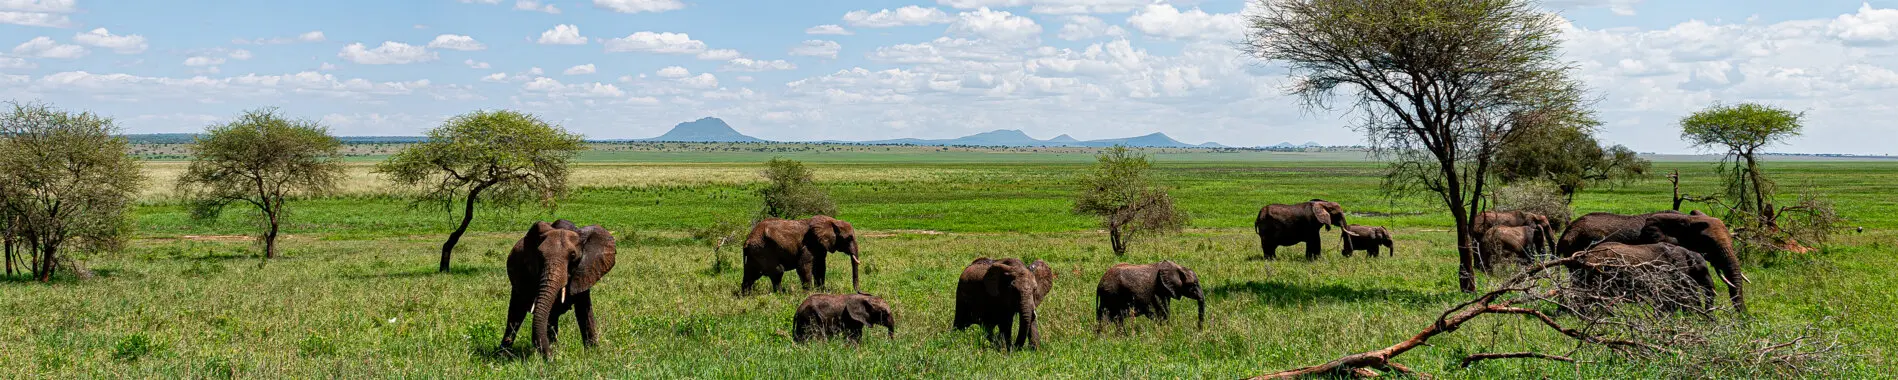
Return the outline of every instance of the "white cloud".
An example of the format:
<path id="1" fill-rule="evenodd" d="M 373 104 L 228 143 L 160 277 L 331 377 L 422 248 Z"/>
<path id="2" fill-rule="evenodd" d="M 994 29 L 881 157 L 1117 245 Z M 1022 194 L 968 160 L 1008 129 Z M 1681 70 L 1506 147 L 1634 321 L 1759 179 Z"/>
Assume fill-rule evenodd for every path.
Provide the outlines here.
<path id="1" fill-rule="evenodd" d="M 543 32 L 537 41 L 540 44 L 565 45 L 575 45 L 586 44 L 589 38 L 581 36 L 577 26 L 570 24 L 560 24 L 549 30 Z"/>
<path id="2" fill-rule="evenodd" d="M 486 62 L 481 62 L 469 59 L 463 61 L 463 64 L 472 69 L 487 69 L 492 68 L 490 64 Z"/>
<path id="3" fill-rule="evenodd" d="M 147 77 L 120 73 L 95 74 L 84 71 L 70 71 L 46 75 L 34 81 L 29 87 L 34 90 L 49 92 L 73 92 L 91 94 L 103 97 L 135 99 L 139 101 L 150 101 L 163 98 L 192 99 L 220 98 L 253 100 L 261 96 L 277 97 L 287 94 L 299 94 L 338 98 L 361 99 L 376 96 L 407 95 L 431 87 L 430 80 L 420 80 L 401 82 L 374 82 L 362 79 L 340 79 L 332 75 L 311 71 L 280 75 L 263 75 L 251 74 L 222 78 L 197 77 L 187 78 Z"/>
<path id="4" fill-rule="evenodd" d="M 322 62 L 318 68 L 319 71 L 330 71 L 338 69 L 339 67 L 331 63 L 327 62 Z"/>
<path id="5" fill-rule="evenodd" d="M 75 34 L 74 39 L 78 44 L 109 49 L 120 54 L 135 54 L 143 52 L 149 47 L 145 37 L 137 34 L 121 35 L 114 35 L 104 28 L 98 28 L 90 31 Z"/>
<path id="6" fill-rule="evenodd" d="M 187 66 L 197 67 L 210 66 L 215 66 L 220 65 L 226 62 L 226 59 L 221 57 L 205 56 L 191 56 L 184 60 L 183 64 Z"/>
<path id="7" fill-rule="evenodd" d="M 606 52 L 642 52 L 666 54 L 696 54 L 704 51 L 708 48 L 704 42 L 691 39 L 687 33 L 657 33 L 646 31 L 634 33 L 622 38 L 609 39 L 604 42 Z"/>
<path id="8" fill-rule="evenodd" d="M 59 14 L 28 12 L 0 11 L 0 23 L 7 24 L 13 24 L 27 26 L 61 28 L 70 27 L 74 25 L 68 16 Z"/>
<path id="9" fill-rule="evenodd" d="M 743 55 L 738 51 L 733 49 L 709 49 L 697 54 L 696 58 L 701 60 L 720 61 L 724 61 L 738 58 Z"/>
<path id="10" fill-rule="evenodd" d="M 949 34 L 972 36 L 994 40 L 1005 41 L 1013 41 L 1034 39 L 1042 32 L 1042 28 L 1031 19 L 1021 16 L 1017 16 L 1005 11 L 995 11 L 984 7 L 972 12 L 963 12 L 958 15 L 958 20 L 949 26 L 948 30 Z"/>
<path id="11" fill-rule="evenodd" d="M 46 13 L 70 13 L 76 11 L 75 0 L 0 0 L 0 10 Z"/>
<path id="12" fill-rule="evenodd" d="M 1136 12 L 1127 19 L 1127 24 L 1144 34 L 1171 39 L 1198 39 L 1224 41 L 1237 40 L 1243 36 L 1244 18 L 1238 14 L 1212 14 L 1196 8 L 1184 12 L 1168 4 L 1151 4 Z"/>
<path id="13" fill-rule="evenodd" d="M 431 52 L 423 47 L 385 40 L 383 44 L 373 49 L 367 49 L 363 43 L 353 43 L 346 46 L 338 53 L 338 57 L 354 63 L 375 65 L 388 64 L 407 64 L 431 61 L 439 57 L 437 53 Z"/>
<path id="14" fill-rule="evenodd" d="M 682 9 L 686 6 L 678 0 L 594 0 L 593 2 L 596 7 L 621 13 L 660 12 Z"/>
<path id="15" fill-rule="evenodd" d="M 851 35 L 855 34 L 837 25 L 831 24 L 814 26 L 805 30 L 805 34 L 818 35 Z"/>
<path id="16" fill-rule="evenodd" d="M 730 71 L 742 71 L 751 72 L 772 71 L 793 70 L 797 68 L 795 64 L 782 60 L 756 60 L 744 58 L 738 58 L 729 61 L 721 67 L 721 70 Z"/>
<path id="17" fill-rule="evenodd" d="M 789 54 L 795 56 L 805 56 L 831 58 L 836 58 L 842 46 L 835 41 L 821 40 L 807 40 L 800 44 L 790 49 Z"/>
<path id="18" fill-rule="evenodd" d="M 1874 9 L 1867 3 L 1863 3 L 1856 13 L 1842 15 L 1831 21 L 1826 28 L 1828 33 L 1834 37 L 1851 44 L 1864 45 L 1886 45 L 1898 41 L 1898 9 Z"/>
<path id="19" fill-rule="evenodd" d="M 254 56 L 250 51 L 242 49 L 236 49 L 231 51 L 226 55 L 233 59 L 242 60 L 246 60 L 250 59 Z"/>
<path id="20" fill-rule="evenodd" d="M 986 7 L 992 8 L 1029 6 L 1032 13 L 1053 14 L 1108 13 L 1124 13 L 1153 2 L 1153 0 L 937 0 L 938 3 L 960 9 L 976 9 Z"/>
<path id="21" fill-rule="evenodd" d="M 1547 6 L 1557 8 L 1608 8 L 1612 13 L 1622 16 L 1632 16 L 1636 14 L 1634 7 L 1644 1 L 1642 0 L 1553 0 L 1544 3 Z"/>
<path id="22" fill-rule="evenodd" d="M 477 51 L 486 49 L 486 46 L 469 36 L 450 34 L 442 34 L 433 39 L 427 46 L 429 48 L 435 48 L 466 51 Z"/>
<path id="23" fill-rule="evenodd" d="M 593 74 L 597 72 L 595 65 L 591 64 L 584 64 L 571 67 L 563 71 L 563 75 L 578 75 Z"/>
<path id="24" fill-rule="evenodd" d="M 615 98 L 627 96 L 625 92 L 613 84 L 589 83 L 564 84 L 555 79 L 544 77 L 537 77 L 522 84 L 522 90 L 528 92 L 547 96 L 551 98 Z"/>
<path id="25" fill-rule="evenodd" d="M 534 0 L 517 0 L 514 6 L 515 10 L 533 11 L 554 14 L 560 14 L 561 12 L 557 7 L 552 4 L 542 4 L 541 2 Z"/>
<path id="26" fill-rule="evenodd" d="M 0 56 L 0 70 L 17 69 L 34 69 L 38 67 L 36 64 L 25 59 L 17 57 Z"/>
<path id="27" fill-rule="evenodd" d="M 701 73 L 697 75 L 676 79 L 681 84 L 690 88 L 707 89 L 716 88 L 718 85 L 718 81 L 714 75 L 709 73 Z"/>
<path id="28" fill-rule="evenodd" d="M 1069 16 L 1067 21 L 1057 33 L 1057 37 L 1064 40 L 1075 41 L 1086 40 L 1106 37 L 1121 38 L 1126 37 L 1126 31 L 1118 25 L 1108 25 L 1104 20 L 1090 16 Z"/>
<path id="29" fill-rule="evenodd" d="M 59 44 L 50 38 L 42 36 L 30 40 L 14 47 L 12 51 L 15 55 L 39 58 L 72 59 L 79 58 L 86 55 L 90 52 L 82 46 L 66 44 Z"/>
<path id="30" fill-rule="evenodd" d="M 663 78 L 682 78 L 690 75 L 689 69 L 679 66 L 669 66 L 656 71 L 656 75 Z"/>
<path id="31" fill-rule="evenodd" d="M 273 45 L 280 44 L 321 42 L 326 41 L 326 35 L 321 31 L 309 31 L 296 36 L 286 37 L 273 37 L 267 38 L 245 39 L 240 38 L 231 40 L 234 44 L 247 45 Z"/>
<path id="32" fill-rule="evenodd" d="M 842 17 L 844 21 L 853 26 L 871 28 L 884 28 L 902 26 L 915 26 L 948 23 L 954 21 L 952 17 L 938 9 L 921 7 L 912 5 L 893 10 L 885 9 L 873 13 L 866 10 L 859 10 L 848 12 Z"/>

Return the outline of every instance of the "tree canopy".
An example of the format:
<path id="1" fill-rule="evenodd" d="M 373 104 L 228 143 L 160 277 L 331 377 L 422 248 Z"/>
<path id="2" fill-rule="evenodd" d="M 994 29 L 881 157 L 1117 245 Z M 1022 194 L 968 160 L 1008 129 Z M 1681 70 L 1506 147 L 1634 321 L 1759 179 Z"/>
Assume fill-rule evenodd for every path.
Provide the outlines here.
<path id="1" fill-rule="evenodd" d="M 30 269 L 40 281 L 50 281 L 61 260 L 70 260 L 71 252 L 105 252 L 119 249 L 131 232 L 129 209 L 143 182 L 138 162 L 130 156 L 127 139 L 115 135 L 119 131 L 110 119 L 85 112 L 73 113 L 38 104 L 13 103 L 10 110 L 0 117 L 0 218 L 8 219 L 7 253 L 8 267 L 12 268 L 15 244 L 28 248 L 33 261 Z"/>
<path id="2" fill-rule="evenodd" d="M 508 110 L 472 112 L 454 117 L 427 133 L 427 141 L 413 145 L 379 164 L 376 169 L 398 186 L 415 190 L 416 198 L 412 205 L 435 204 L 450 210 L 459 199 L 463 206 L 461 222 L 442 246 L 439 271 L 448 272 L 453 250 L 473 219 L 476 204 L 482 202 L 511 207 L 535 201 L 546 207 L 555 207 L 557 199 L 568 193 L 568 161 L 586 146 L 580 137 L 523 112 Z"/>
<path id="3" fill-rule="evenodd" d="M 837 207 L 824 191 L 815 185 L 813 172 L 798 161 L 780 158 L 774 158 L 766 162 L 766 169 L 760 173 L 767 181 L 766 186 L 758 191 L 763 200 L 763 207 L 760 211 L 760 217 L 772 217 L 784 219 L 796 219 L 816 215 L 836 215 Z"/>
<path id="4" fill-rule="evenodd" d="M 1504 145 L 1497 155 L 1495 173 L 1506 184 L 1515 184 L 1527 181 L 1546 181 L 1555 186 L 1563 197 L 1572 201 L 1575 194 L 1591 186 L 1624 184 L 1647 176 L 1653 164 L 1630 149 L 1620 145 L 1604 147 L 1597 142 L 1590 129 L 1581 127 L 1556 125 L 1528 130 L 1514 142 Z"/>
<path id="5" fill-rule="evenodd" d="M 1392 160 L 1385 187 L 1393 193 L 1431 192 L 1444 201 L 1456 224 L 1459 253 L 1459 288 L 1474 292 L 1474 244 L 1470 218 L 1477 213 L 1498 151 L 1519 138 L 1525 130 L 1547 125 L 1591 125 L 1596 123 L 1584 100 L 1585 89 L 1568 75 L 1573 66 L 1560 59 L 1561 19 L 1537 8 L 1531 0 L 1430 0 L 1402 1 L 1316 0 L 1260 1 L 1265 10 L 1251 15 L 1244 50 L 1257 57 L 1286 65 L 1293 80 L 1288 92 L 1301 97 L 1309 108 L 1329 108 L 1340 95 L 1364 116 L 1357 128 L 1366 133 L 1378 155 Z"/>
<path id="6" fill-rule="evenodd" d="M 340 142 L 314 121 L 288 119 L 273 108 L 263 108 L 246 112 L 227 124 L 209 126 L 189 149 L 192 159 L 184 174 L 179 177 L 176 186 L 178 193 L 193 201 L 193 216 L 200 219 L 215 219 L 228 204 L 244 204 L 254 207 L 264 228 L 260 237 L 265 246 L 265 259 L 274 258 L 278 253 L 277 240 L 288 209 L 287 202 L 294 196 L 314 196 L 328 193 L 342 177 Z"/>
<path id="7" fill-rule="evenodd" d="M 1125 255 L 1128 243 L 1135 237 L 1146 234 L 1178 232 L 1190 221 L 1188 215 L 1174 207 L 1174 202 L 1165 188 L 1154 184 L 1149 175 L 1152 163 L 1147 155 L 1134 153 L 1124 146 L 1114 146 L 1096 155 L 1097 163 L 1093 170 L 1080 179 L 1080 190 L 1073 207 L 1075 213 L 1100 217 L 1102 226 L 1109 231 L 1111 247 L 1116 255 Z"/>

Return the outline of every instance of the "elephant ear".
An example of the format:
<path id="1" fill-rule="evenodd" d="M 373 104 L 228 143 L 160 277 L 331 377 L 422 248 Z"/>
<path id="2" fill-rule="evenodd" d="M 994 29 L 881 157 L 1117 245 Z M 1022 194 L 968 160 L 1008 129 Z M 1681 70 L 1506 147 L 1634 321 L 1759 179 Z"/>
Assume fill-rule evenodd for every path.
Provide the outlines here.
<path id="1" fill-rule="evenodd" d="M 1155 266 L 1156 278 L 1156 296 L 1163 298 L 1174 298 L 1179 294 L 1178 292 L 1182 285 L 1182 279 L 1183 275 L 1179 266 L 1169 261 L 1163 261 Z"/>
<path id="2" fill-rule="evenodd" d="M 855 321 L 859 325 L 870 325 L 872 322 L 877 320 L 873 318 L 874 312 L 874 305 L 872 305 L 870 297 L 864 296 L 851 296 L 845 306 L 847 317 Z"/>
<path id="3" fill-rule="evenodd" d="M 612 269 L 615 263 L 616 247 L 614 238 L 609 231 L 597 225 L 591 225 L 580 229 L 578 249 L 578 257 L 569 261 L 568 294 L 574 294 L 586 292 L 608 272 Z"/>
<path id="4" fill-rule="evenodd" d="M 540 246 L 544 239 L 546 233 L 557 229 L 546 222 L 536 221 L 525 234 L 520 243 L 521 246 L 527 249 L 535 249 Z"/>
<path id="5" fill-rule="evenodd" d="M 1333 222 L 1332 216 L 1320 202 L 1313 202 L 1309 204 L 1311 211 L 1318 223 L 1325 226 L 1328 231 Z"/>
<path id="6" fill-rule="evenodd" d="M 807 248 L 814 253 L 825 253 L 833 251 L 838 237 L 836 220 L 827 216 L 818 215 L 808 220 L 808 229 L 804 238 Z"/>
<path id="7" fill-rule="evenodd" d="M 1015 281 L 1015 271 L 1017 267 L 1011 265 L 997 262 L 991 265 L 983 279 L 986 291 L 990 297 L 999 297 L 1012 290 L 1013 285 Z"/>

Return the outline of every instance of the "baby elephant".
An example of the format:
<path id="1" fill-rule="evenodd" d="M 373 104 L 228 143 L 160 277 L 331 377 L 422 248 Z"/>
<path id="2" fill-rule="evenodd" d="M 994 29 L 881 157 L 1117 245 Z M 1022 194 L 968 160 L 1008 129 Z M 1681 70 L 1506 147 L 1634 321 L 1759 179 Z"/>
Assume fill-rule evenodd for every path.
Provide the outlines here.
<path id="1" fill-rule="evenodd" d="M 1184 298 L 1196 300 L 1198 305 L 1198 327 L 1203 328 L 1204 320 L 1204 295 L 1195 272 L 1170 261 L 1162 261 L 1154 264 L 1136 265 L 1122 263 L 1109 268 L 1101 279 L 1097 288 L 1097 334 L 1109 320 L 1124 328 L 1124 319 L 1133 314 L 1137 313 L 1159 321 L 1165 321 L 1170 316 L 1170 300 Z"/>
<path id="2" fill-rule="evenodd" d="M 1484 232 L 1479 242 L 1482 252 L 1478 256 L 1477 267 L 1486 272 L 1494 272 L 1496 264 L 1512 261 L 1520 265 L 1529 265 L 1534 262 L 1534 256 L 1544 254 L 1543 249 L 1547 244 L 1547 238 L 1537 226 L 1526 226 L 1504 227 L 1498 226 Z"/>
<path id="3" fill-rule="evenodd" d="M 1389 248 L 1393 257 L 1395 255 L 1394 238 L 1388 230 L 1382 227 L 1377 227 L 1357 225 L 1349 225 L 1343 229 L 1340 239 L 1342 243 L 1342 253 L 1343 257 L 1351 257 L 1354 251 L 1363 250 L 1368 251 L 1369 257 L 1377 257 L 1380 253 L 1380 247 Z"/>
<path id="4" fill-rule="evenodd" d="M 984 257 L 973 261 L 960 275 L 956 292 L 956 307 L 954 317 L 954 329 L 958 330 L 976 324 L 982 325 L 986 337 L 997 345 L 1013 349 L 1029 346 L 1038 347 L 1040 342 L 1040 331 L 1038 327 L 1036 309 L 1045 299 L 1056 276 L 1048 264 L 1040 260 L 1024 265 L 1021 260 L 1014 258 L 995 260 Z M 1011 346 L 1011 323 L 1018 315 L 1022 332 L 1014 338 Z M 999 335 L 995 330 L 1000 327 Z"/>
<path id="5" fill-rule="evenodd" d="M 895 326 L 893 314 L 889 305 L 883 298 L 872 295 L 860 293 L 856 294 L 814 294 L 809 296 L 797 308 L 793 321 L 793 339 L 800 344 L 812 338 L 824 339 L 841 335 L 854 343 L 860 341 L 863 329 L 869 325 L 883 325 L 889 329 L 889 336 L 893 339 Z"/>

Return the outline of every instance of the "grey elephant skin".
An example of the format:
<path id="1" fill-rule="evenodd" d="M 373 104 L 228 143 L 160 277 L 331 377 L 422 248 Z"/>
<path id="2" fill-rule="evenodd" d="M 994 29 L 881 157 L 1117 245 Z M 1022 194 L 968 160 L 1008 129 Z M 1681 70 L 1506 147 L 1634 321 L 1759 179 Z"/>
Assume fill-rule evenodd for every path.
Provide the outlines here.
<path id="1" fill-rule="evenodd" d="M 1704 308 L 1713 306 L 1714 288 L 1712 276 L 1707 263 L 1698 253 L 1676 245 L 1665 243 L 1630 245 L 1618 243 L 1604 243 L 1580 253 L 1577 260 L 1567 265 L 1574 287 L 1599 296 L 1621 298 L 1652 303 L 1665 308 L 1677 308 L 1681 306 Z"/>
<path id="2" fill-rule="evenodd" d="M 530 333 L 537 351 L 544 357 L 550 357 L 557 330 L 558 318 L 570 309 L 575 311 L 584 344 L 589 347 L 598 345 L 598 334 L 590 291 L 614 266 L 616 250 L 614 238 L 609 231 L 597 225 L 579 227 L 567 220 L 559 220 L 554 223 L 536 222 L 522 239 L 514 245 L 507 260 L 508 278 L 512 288 L 505 331 L 501 343 L 503 349 L 511 347 L 524 317 L 531 311 L 533 315 Z"/>
<path id="3" fill-rule="evenodd" d="M 1497 263 L 1509 261 L 1522 265 L 1530 265 L 1533 261 L 1532 255 L 1541 253 L 1551 240 L 1539 226 L 1528 225 L 1524 226 L 1501 226 L 1493 227 L 1486 231 L 1479 242 L 1483 248 L 1476 267 L 1486 272 L 1493 272 Z"/>
<path id="4" fill-rule="evenodd" d="M 962 271 L 957 284 L 954 329 L 959 330 L 977 324 L 982 326 L 986 338 L 995 345 L 1009 349 L 1040 346 L 1040 333 L 1036 309 L 1045 299 L 1052 286 L 1055 275 L 1047 263 L 1039 260 L 1027 265 L 1017 258 L 994 260 L 984 257 L 975 260 Z M 1019 317 L 1020 335 L 1012 336 L 1011 322 Z"/>
<path id="5" fill-rule="evenodd" d="M 1380 253 L 1380 248 L 1389 249 L 1392 256 L 1395 256 L 1394 237 L 1386 228 L 1360 225 L 1348 225 L 1339 235 L 1342 242 L 1341 255 L 1345 257 L 1351 257 L 1355 251 L 1361 250 L 1366 251 L 1370 257 L 1378 257 Z"/>
<path id="6" fill-rule="evenodd" d="M 1124 320 L 1134 314 L 1144 315 L 1157 321 L 1166 321 L 1170 316 L 1170 302 L 1175 299 L 1184 298 L 1195 300 L 1198 306 L 1198 327 L 1203 329 L 1205 318 L 1205 300 L 1198 276 L 1194 271 L 1171 261 L 1162 261 L 1157 263 L 1137 265 L 1121 263 L 1109 268 L 1103 275 L 1097 287 L 1097 334 L 1109 321 L 1124 329 Z"/>
<path id="7" fill-rule="evenodd" d="M 1550 251 L 1555 250 L 1555 237 L 1559 236 L 1559 230 L 1548 217 L 1533 212 L 1519 211 L 1484 211 L 1477 214 L 1472 220 L 1471 232 L 1473 240 L 1480 244 L 1485 241 L 1488 231 L 1498 227 L 1522 227 L 1526 226 L 1535 228 L 1540 236 L 1545 237 L 1543 246 Z M 1478 257 L 1488 256 L 1486 254 Z"/>
<path id="8" fill-rule="evenodd" d="M 893 339 L 896 326 L 891 307 L 883 298 L 867 294 L 813 294 L 806 298 L 797 308 L 793 318 L 793 337 L 795 342 L 802 343 L 812 339 L 827 339 L 841 336 L 852 342 L 859 342 L 866 326 L 880 325 L 888 328 L 889 336 Z"/>
<path id="9" fill-rule="evenodd" d="M 1697 212 L 1685 214 L 1674 211 L 1663 211 L 1649 214 L 1627 215 L 1604 213 L 1591 213 L 1578 218 L 1572 222 L 1557 243 L 1557 257 L 1566 257 L 1604 243 L 1619 243 L 1633 245 L 1664 243 L 1674 244 L 1698 254 L 1717 271 L 1722 281 L 1727 284 L 1730 299 L 1736 311 L 1746 313 L 1744 294 L 1745 277 L 1740 268 L 1740 263 L 1732 244 L 1732 236 L 1722 220 Z"/>
<path id="10" fill-rule="evenodd" d="M 829 253 L 841 252 L 847 254 L 851 261 L 853 291 L 862 292 L 858 278 L 859 251 L 854 228 L 850 223 L 827 216 L 819 215 L 806 220 L 765 219 L 756 223 L 745 241 L 744 250 L 744 274 L 740 292 L 749 292 L 760 277 L 767 277 L 771 280 L 773 292 L 781 291 L 782 274 L 788 270 L 795 270 L 804 288 L 823 287 L 827 277 L 826 260 Z"/>
<path id="11" fill-rule="evenodd" d="M 1320 199 L 1314 199 L 1309 201 L 1291 205 L 1279 204 L 1270 204 L 1261 209 L 1255 221 L 1255 231 L 1260 239 L 1264 257 L 1269 260 L 1277 258 L 1276 253 L 1277 247 L 1306 243 L 1306 255 L 1308 260 L 1315 260 L 1320 256 L 1321 242 L 1320 229 L 1329 230 L 1334 226 L 1342 228 L 1347 225 L 1345 215 L 1340 204 Z"/>

